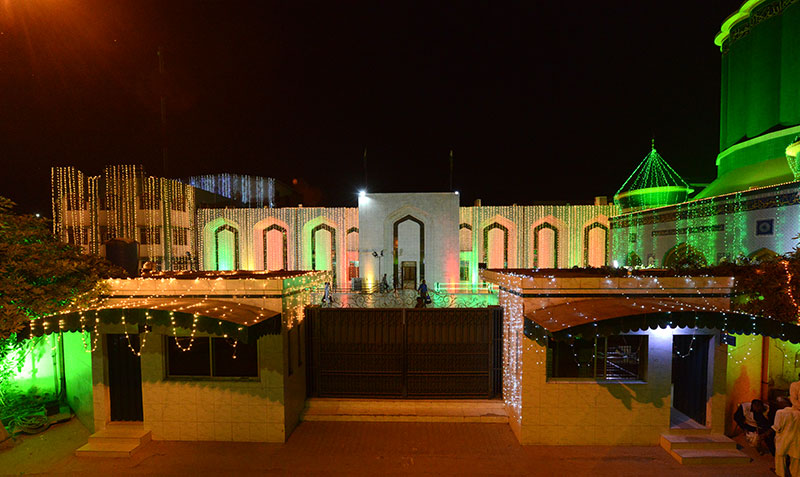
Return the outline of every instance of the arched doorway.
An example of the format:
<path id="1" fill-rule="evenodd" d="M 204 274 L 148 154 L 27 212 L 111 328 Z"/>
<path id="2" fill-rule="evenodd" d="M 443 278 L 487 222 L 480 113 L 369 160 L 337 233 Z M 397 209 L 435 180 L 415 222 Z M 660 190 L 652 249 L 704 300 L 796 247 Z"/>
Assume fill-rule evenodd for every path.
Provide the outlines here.
<path id="1" fill-rule="evenodd" d="M 424 223 L 417 218 L 411 215 L 407 215 L 393 222 L 393 279 L 396 288 L 416 288 L 418 275 L 420 282 L 425 279 L 425 242 L 424 238 L 425 230 Z M 401 253 L 400 240 L 401 232 L 406 232 L 402 235 L 412 234 L 411 228 L 404 227 L 405 231 L 401 231 L 401 226 L 408 221 L 418 226 L 418 247 L 416 253 L 410 254 L 401 261 L 400 258 Z"/>

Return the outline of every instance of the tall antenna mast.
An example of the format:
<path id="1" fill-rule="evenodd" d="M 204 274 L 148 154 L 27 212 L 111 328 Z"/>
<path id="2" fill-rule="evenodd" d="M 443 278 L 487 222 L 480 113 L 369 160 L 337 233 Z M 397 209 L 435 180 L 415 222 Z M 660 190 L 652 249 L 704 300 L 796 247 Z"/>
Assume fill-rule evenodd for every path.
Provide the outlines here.
<path id="1" fill-rule="evenodd" d="M 449 186 L 451 193 L 453 190 L 453 169 L 454 165 L 453 150 L 451 149 L 449 153 Z"/>
<path id="2" fill-rule="evenodd" d="M 162 175 L 166 177 L 168 173 L 167 165 L 168 161 L 167 134 L 167 123 L 166 125 L 167 116 L 165 90 L 166 90 L 166 82 L 164 76 L 164 60 L 163 47 L 159 46 L 157 51 L 159 68 L 160 98 L 161 128 L 162 161 L 163 161 Z"/>
<path id="3" fill-rule="evenodd" d="M 364 186 L 368 191 L 368 179 L 367 158 L 367 149 L 366 147 L 364 148 L 363 157 L 364 181 Z"/>

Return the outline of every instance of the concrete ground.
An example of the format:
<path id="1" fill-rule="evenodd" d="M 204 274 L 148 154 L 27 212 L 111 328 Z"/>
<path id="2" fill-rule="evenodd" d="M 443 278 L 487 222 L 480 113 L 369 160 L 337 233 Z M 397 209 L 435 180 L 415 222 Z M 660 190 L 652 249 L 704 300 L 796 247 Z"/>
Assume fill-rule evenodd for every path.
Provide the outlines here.
<path id="1" fill-rule="evenodd" d="M 314 476 L 341 475 L 389 475 L 564 476 L 569 475 L 592 476 L 769 476 L 772 459 L 768 456 L 758 456 L 749 449 L 744 449 L 755 458 L 751 464 L 737 466 L 681 466 L 659 447 L 584 447 L 520 446 L 507 424 L 463 423 L 334 422 L 306 422 L 299 426 L 286 444 L 152 441 L 130 458 L 120 459 L 77 458 L 73 450 L 85 443 L 89 434 L 76 419 L 65 423 L 56 425 L 41 435 L 24 437 L 14 448 L 0 451 L 0 475 L 195 475 L 282 475 Z"/>

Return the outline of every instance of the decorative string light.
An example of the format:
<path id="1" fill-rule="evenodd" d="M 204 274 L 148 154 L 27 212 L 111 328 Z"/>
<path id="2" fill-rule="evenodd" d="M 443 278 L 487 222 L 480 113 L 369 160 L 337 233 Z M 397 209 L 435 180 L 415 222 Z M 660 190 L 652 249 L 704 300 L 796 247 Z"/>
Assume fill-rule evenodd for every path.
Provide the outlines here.
<path id="1" fill-rule="evenodd" d="M 794 296 L 791 282 L 792 280 L 792 274 L 789 268 L 789 262 L 783 259 L 782 264 L 786 273 L 786 286 L 787 294 L 791 301 L 795 311 L 795 316 L 797 317 L 797 321 L 800 322 L 800 310 Z"/>
<path id="2" fill-rule="evenodd" d="M 51 169 L 51 187 L 53 218 L 53 233 L 65 241 L 69 241 L 81 246 L 88 252 L 99 254 L 103 243 L 114 238 L 134 239 L 141 243 L 139 260 L 149 260 L 160 264 L 163 269 L 186 269 L 191 266 L 185 254 L 193 250 L 192 236 L 195 204 L 194 189 L 190 186 L 171 179 L 146 176 L 141 166 L 125 165 L 113 165 L 104 168 L 101 176 L 88 177 L 74 167 L 55 167 Z"/>

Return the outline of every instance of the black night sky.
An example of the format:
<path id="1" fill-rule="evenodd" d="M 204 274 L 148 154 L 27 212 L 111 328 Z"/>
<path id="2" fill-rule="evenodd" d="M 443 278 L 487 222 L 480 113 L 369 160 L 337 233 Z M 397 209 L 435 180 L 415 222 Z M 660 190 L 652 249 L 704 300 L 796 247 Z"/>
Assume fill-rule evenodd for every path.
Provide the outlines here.
<path id="1" fill-rule="evenodd" d="M 480 197 L 486 206 L 559 201 L 585 202 L 597 195 L 613 195 L 648 151 L 653 134 L 660 154 L 689 182 L 708 182 L 715 177 L 714 159 L 718 152 L 720 52 L 712 41 L 723 20 L 741 4 L 741 0 L 580 2 L 504 1 L 413 2 L 265 2 L 149 0 L 0 0 L 0 194 L 20 203 L 19 211 L 50 213 L 49 169 L 54 165 L 74 165 L 93 176 L 110 163 L 142 163 L 151 175 L 162 175 L 159 96 L 164 90 L 168 112 L 168 177 L 230 172 L 276 177 L 286 183 L 297 177 L 317 191 L 306 198 L 306 205 L 356 206 L 356 193 L 364 184 L 362 153 L 367 147 L 370 192 L 448 191 L 448 150 L 455 150 L 454 188 L 461 192 L 463 206 Z M 158 78 L 157 47 L 165 52 L 166 77 Z"/>

